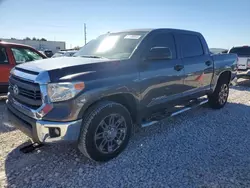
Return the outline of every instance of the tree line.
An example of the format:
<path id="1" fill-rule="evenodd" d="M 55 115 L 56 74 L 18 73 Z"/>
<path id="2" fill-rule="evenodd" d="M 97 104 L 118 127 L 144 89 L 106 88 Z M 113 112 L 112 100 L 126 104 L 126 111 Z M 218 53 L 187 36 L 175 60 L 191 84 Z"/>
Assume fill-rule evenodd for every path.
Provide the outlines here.
<path id="1" fill-rule="evenodd" d="M 41 41 L 47 41 L 47 39 L 43 38 L 40 39 L 35 37 L 31 38 L 29 37 L 27 37 L 22 40 L 28 40 Z M 11 38 L 12 40 L 16 40 L 16 38 Z"/>

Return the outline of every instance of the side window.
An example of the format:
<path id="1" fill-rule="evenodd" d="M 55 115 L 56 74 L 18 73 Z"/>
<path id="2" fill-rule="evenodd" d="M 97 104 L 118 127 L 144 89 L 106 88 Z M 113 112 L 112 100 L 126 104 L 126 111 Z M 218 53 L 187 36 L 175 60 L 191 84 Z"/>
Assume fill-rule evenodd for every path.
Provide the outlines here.
<path id="1" fill-rule="evenodd" d="M 29 49 L 25 48 L 11 48 L 12 51 L 16 62 L 18 64 L 27 62 L 37 60 L 42 59 L 42 57 L 40 55 L 33 51 Z"/>
<path id="2" fill-rule="evenodd" d="M 149 51 L 153 49 L 158 49 L 157 52 L 162 53 L 167 52 L 169 59 L 176 59 L 176 56 L 175 43 L 173 35 L 168 33 L 160 33 L 162 34 L 158 34 L 151 40 L 151 44 L 149 46 Z"/>
<path id="3" fill-rule="evenodd" d="M 6 50 L 5 48 L 0 46 L 0 65 L 3 64 L 9 64 L 7 55 Z"/>
<path id="4" fill-rule="evenodd" d="M 187 57 L 192 57 L 199 56 L 204 54 L 203 48 L 200 40 L 198 36 L 194 35 L 182 34 L 179 37 L 179 39 L 181 47 L 182 54 L 184 58 Z"/>

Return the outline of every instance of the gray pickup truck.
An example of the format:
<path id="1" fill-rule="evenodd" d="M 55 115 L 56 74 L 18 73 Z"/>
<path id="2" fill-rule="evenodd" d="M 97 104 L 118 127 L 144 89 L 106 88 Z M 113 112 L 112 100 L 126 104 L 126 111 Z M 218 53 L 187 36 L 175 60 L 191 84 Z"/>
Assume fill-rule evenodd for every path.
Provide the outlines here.
<path id="1" fill-rule="evenodd" d="M 226 104 L 229 92 L 229 85 L 234 79 L 236 75 L 237 54 L 224 54 L 212 55 L 209 51 L 206 41 L 200 33 L 190 31 L 171 29 L 139 29 L 105 34 L 89 42 L 72 57 L 64 57 L 41 60 L 16 66 L 11 72 L 9 80 L 10 85 L 7 102 L 8 112 L 13 124 L 27 135 L 36 143 L 48 143 L 60 141 L 74 141 L 78 143 L 78 147 L 83 154 L 94 161 L 107 161 L 115 157 L 124 150 L 129 141 L 133 126 L 138 125 L 144 127 L 155 124 L 162 119 L 179 114 L 207 102 L 212 108 L 217 109 L 221 108 Z"/>

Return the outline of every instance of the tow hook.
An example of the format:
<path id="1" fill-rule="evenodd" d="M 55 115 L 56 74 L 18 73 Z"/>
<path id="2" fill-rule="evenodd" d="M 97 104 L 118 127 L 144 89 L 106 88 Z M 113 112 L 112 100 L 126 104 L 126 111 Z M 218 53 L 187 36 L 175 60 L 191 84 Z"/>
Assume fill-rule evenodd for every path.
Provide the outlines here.
<path id="1" fill-rule="evenodd" d="M 23 153 L 29 153 L 34 151 L 34 150 L 43 146 L 43 144 L 35 143 L 31 143 L 33 144 L 30 144 L 21 148 L 20 151 Z"/>

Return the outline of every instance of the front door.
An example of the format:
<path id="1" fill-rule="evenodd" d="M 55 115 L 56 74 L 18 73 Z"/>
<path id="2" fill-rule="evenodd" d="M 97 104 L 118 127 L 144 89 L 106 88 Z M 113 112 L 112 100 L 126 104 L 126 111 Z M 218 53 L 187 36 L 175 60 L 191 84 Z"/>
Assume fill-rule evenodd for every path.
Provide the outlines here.
<path id="1" fill-rule="evenodd" d="M 141 62 L 142 65 L 140 69 L 140 78 L 141 100 L 142 108 L 146 110 L 146 114 L 151 113 L 162 108 L 166 108 L 166 104 L 182 96 L 184 78 L 183 80 L 184 71 L 181 59 L 178 59 L 177 56 L 174 38 L 171 33 L 163 32 L 159 32 L 161 33 L 156 33 L 149 38 L 145 49 L 142 54 L 142 58 L 146 58 L 151 49 L 156 48 L 166 48 L 170 50 L 170 57 L 166 59 L 147 59 Z"/>

